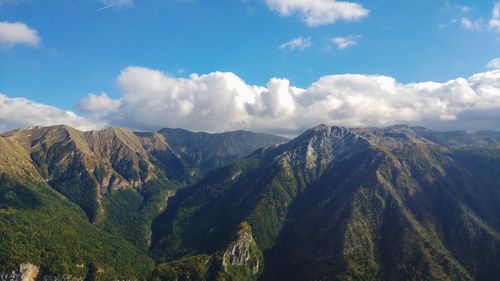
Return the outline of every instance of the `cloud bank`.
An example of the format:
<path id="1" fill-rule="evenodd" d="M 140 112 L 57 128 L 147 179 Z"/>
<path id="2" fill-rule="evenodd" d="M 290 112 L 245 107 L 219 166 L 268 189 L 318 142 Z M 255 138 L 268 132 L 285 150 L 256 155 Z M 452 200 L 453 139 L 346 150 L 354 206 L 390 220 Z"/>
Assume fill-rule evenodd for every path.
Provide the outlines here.
<path id="1" fill-rule="evenodd" d="M 266 0 L 266 5 L 272 10 L 283 16 L 297 15 L 309 26 L 314 27 L 323 25 L 332 24 L 340 20 L 351 21 L 360 19 L 367 16 L 369 14 L 369 10 L 365 9 L 361 4 L 350 2 L 331 0 Z"/>
<path id="2" fill-rule="evenodd" d="M 0 22 L 0 46 L 5 49 L 13 48 L 15 45 L 22 44 L 34 47 L 38 46 L 40 44 L 41 40 L 36 30 L 32 29 L 25 24 L 20 22 L 10 23 L 12 22 Z"/>
<path id="3" fill-rule="evenodd" d="M 60 124 L 66 124 L 82 130 L 88 130 L 98 128 L 105 125 L 96 121 L 91 121 L 79 116 L 73 112 L 61 109 L 56 107 L 34 102 L 24 98 L 10 98 L 7 96 L 0 93 L 0 131 L 4 131 L 19 128 L 33 126 L 46 126 Z"/>
<path id="4" fill-rule="evenodd" d="M 468 130 L 487 129 L 500 129 L 500 71 L 497 70 L 476 74 L 468 78 L 458 78 L 444 83 L 428 82 L 404 84 L 391 77 L 374 75 L 356 75 L 352 74 L 324 76 L 305 89 L 292 86 L 289 80 L 276 78 L 271 79 L 266 86 L 256 86 L 248 84 L 233 73 L 216 72 L 203 75 L 194 74 L 187 78 L 172 77 L 160 71 L 139 67 L 130 67 L 123 70 L 116 81 L 122 93 L 121 99 L 110 102 L 108 96 L 100 97 L 107 101 L 102 103 L 102 112 L 93 107 L 87 111 L 100 116 L 109 123 L 141 130 L 154 130 L 164 127 L 180 127 L 198 131 L 207 131 L 216 132 L 240 129 L 278 133 L 287 132 L 292 134 L 321 123 L 341 125 L 352 127 L 363 126 L 384 126 L 402 123 L 413 125 L 421 125 L 440 130 L 463 129 Z M 98 98 L 91 95 L 85 101 Z"/>
<path id="5" fill-rule="evenodd" d="M 193 74 L 186 78 L 173 77 L 161 71 L 140 67 L 128 67 L 121 72 L 116 81 L 121 93 L 120 99 L 112 99 L 106 94 L 90 94 L 77 105 L 88 117 L 81 117 L 73 112 L 33 102 L 23 98 L 11 98 L 0 94 L 0 130 L 36 125 L 68 124 L 84 130 L 114 125 L 145 131 L 157 130 L 164 127 L 179 127 L 197 131 L 219 132 L 242 129 L 289 135 L 297 134 L 305 129 L 322 123 L 352 127 L 383 126 L 398 124 L 420 125 L 439 130 L 465 130 L 500 129 L 500 70 L 494 70 L 473 75 L 467 78 L 457 78 L 444 83 L 426 82 L 404 84 L 391 77 L 378 75 L 363 75 L 349 74 L 324 76 L 306 88 L 294 87 L 287 79 L 273 78 L 264 86 L 250 85 L 233 73 L 215 72 L 203 75 Z"/>

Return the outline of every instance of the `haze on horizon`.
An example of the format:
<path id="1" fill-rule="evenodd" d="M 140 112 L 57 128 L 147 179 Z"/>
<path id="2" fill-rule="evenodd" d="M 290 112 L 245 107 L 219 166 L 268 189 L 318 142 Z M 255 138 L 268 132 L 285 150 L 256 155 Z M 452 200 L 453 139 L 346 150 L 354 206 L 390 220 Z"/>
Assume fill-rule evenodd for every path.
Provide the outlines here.
<path id="1" fill-rule="evenodd" d="M 66 124 L 84 130 L 118 126 L 143 131 L 153 131 L 164 127 L 181 128 L 197 131 L 218 132 L 243 129 L 285 135 L 294 135 L 307 128 L 323 123 L 351 127 L 388 126 L 396 124 L 420 125 L 437 130 L 500 130 L 500 1 L 423 1 L 408 3 L 386 0 L 376 3 L 358 0 L 351 2 L 328 0 L 265 0 L 217 1 L 184 1 L 98 0 L 78 1 L 0 0 L 0 131 L 36 125 Z"/>

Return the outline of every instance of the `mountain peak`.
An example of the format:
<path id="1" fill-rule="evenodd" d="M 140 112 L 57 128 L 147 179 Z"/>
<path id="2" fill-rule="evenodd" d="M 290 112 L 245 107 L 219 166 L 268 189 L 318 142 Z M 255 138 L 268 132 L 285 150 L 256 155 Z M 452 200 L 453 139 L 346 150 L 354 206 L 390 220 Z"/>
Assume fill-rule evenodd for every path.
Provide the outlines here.
<path id="1" fill-rule="evenodd" d="M 329 126 L 322 124 L 308 130 L 301 135 L 280 147 L 281 154 L 279 157 L 281 162 L 288 166 L 292 166 L 304 168 L 311 170 L 315 170 L 319 173 L 334 161 L 336 161 L 348 158 L 353 154 L 368 148 L 369 144 L 365 139 L 345 127 L 335 126 Z"/>
<path id="2" fill-rule="evenodd" d="M 341 126 L 329 126 L 324 124 L 320 124 L 320 125 L 314 127 L 306 131 L 302 134 L 297 137 L 300 138 L 304 138 L 302 137 L 308 138 L 314 136 L 322 136 L 329 137 L 333 135 L 344 134 L 346 133 L 350 130 L 346 128 Z"/>
<path id="3" fill-rule="evenodd" d="M 331 127 L 327 125 L 322 123 L 323 124 L 320 124 L 312 128 L 311 130 L 316 131 L 326 130 L 327 129 Z"/>
<path id="4" fill-rule="evenodd" d="M 98 131 L 102 131 L 107 132 L 105 131 L 112 132 L 132 132 L 132 130 L 126 128 L 114 126 L 110 126 L 112 127 L 108 127 L 100 130 Z"/>
<path id="5" fill-rule="evenodd" d="M 83 132 L 66 125 L 57 125 L 46 127 L 36 127 L 11 131 L 1 134 L 0 143 L 0 173 L 21 178 L 31 177 L 37 182 L 46 182 L 82 207 L 91 218 L 95 218 L 99 211 L 96 202 L 102 194 L 124 189 L 135 189 L 152 180 L 162 178 L 183 183 L 192 182 L 211 170 L 221 167 L 246 156 L 259 148 L 283 142 L 281 137 L 253 133 L 243 134 L 234 133 L 218 134 L 194 133 L 180 129 L 170 130 L 166 129 L 156 133 L 137 133 L 125 128 L 115 127 L 92 131 Z M 95 198 L 86 197 L 83 203 L 77 192 L 95 193 Z M 74 180 L 75 190 L 67 187 Z M 77 186 L 79 181 L 84 181 L 86 186 Z"/>
<path id="6" fill-rule="evenodd" d="M 293 140 L 256 156 L 257 161 L 243 161 L 217 171 L 179 197 L 174 206 L 165 212 L 164 228 L 156 233 L 155 252 L 167 259 L 182 257 L 187 253 L 216 254 L 227 249 L 235 249 L 226 241 L 235 241 L 232 229 L 237 229 L 239 223 L 247 221 L 251 228 L 256 247 L 267 253 L 260 262 L 265 265 L 260 280 L 361 280 L 369 279 L 400 280 L 472 280 L 471 276 L 478 276 L 477 280 L 497 280 L 499 264 L 497 257 L 500 248 L 498 190 L 500 168 L 499 139 L 494 143 L 494 133 L 484 137 L 477 134 L 458 135 L 436 132 L 416 127 L 402 126 L 351 129 L 318 125 Z M 485 139 L 495 144 L 496 148 L 484 150 Z M 252 263 L 246 263 L 247 272 L 252 272 Z"/>

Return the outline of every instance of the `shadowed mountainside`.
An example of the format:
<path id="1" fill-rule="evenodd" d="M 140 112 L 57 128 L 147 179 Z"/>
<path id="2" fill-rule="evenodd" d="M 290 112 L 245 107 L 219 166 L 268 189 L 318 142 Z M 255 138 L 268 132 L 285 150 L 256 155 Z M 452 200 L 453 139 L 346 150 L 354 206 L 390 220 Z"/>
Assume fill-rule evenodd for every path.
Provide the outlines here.
<path id="1" fill-rule="evenodd" d="M 174 272 L 181 272 L 184 267 L 192 268 L 198 258 L 211 265 L 206 271 L 198 271 L 201 279 L 246 280 L 393 280 L 499 280 L 500 270 L 500 133 L 489 132 L 469 134 L 461 132 L 439 133 L 417 127 L 397 126 L 387 128 L 349 129 L 322 125 L 310 130 L 293 140 L 278 147 L 260 150 L 245 159 L 211 173 L 195 186 L 180 192 L 172 200 L 164 214 L 155 221 L 152 252 L 155 258 L 166 262 L 157 269 L 156 275 L 179 278 Z M 241 245 L 238 254 L 231 250 L 235 243 Z M 246 231 L 246 242 L 241 242 L 242 238 L 242 228 Z M 182 273 L 179 280 L 188 280 Z"/>

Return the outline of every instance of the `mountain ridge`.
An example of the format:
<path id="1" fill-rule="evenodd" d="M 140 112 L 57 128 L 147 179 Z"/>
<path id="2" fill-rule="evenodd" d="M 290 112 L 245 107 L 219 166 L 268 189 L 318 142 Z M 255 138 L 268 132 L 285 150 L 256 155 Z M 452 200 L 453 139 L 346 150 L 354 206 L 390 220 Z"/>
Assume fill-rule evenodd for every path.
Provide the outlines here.
<path id="1" fill-rule="evenodd" d="M 287 143 L 255 153 L 250 157 L 211 174 L 184 194 L 164 213 L 169 215 L 157 220 L 157 243 L 153 246 L 155 259 L 167 261 L 188 255 L 209 254 L 217 262 L 239 224 L 249 223 L 259 251 L 252 257 L 260 261 L 262 271 L 252 275 L 252 270 L 239 267 L 239 274 L 247 275 L 247 280 L 391 280 L 497 280 L 500 224 L 496 215 L 500 210 L 500 138 L 495 134 L 464 134 L 434 132 L 416 127 L 400 126 L 384 128 L 352 129 L 322 125 L 309 130 Z M 442 204 L 448 205 L 449 210 L 440 210 Z M 475 250 L 486 246 L 487 251 L 479 252 Z M 223 271 L 214 276 L 226 276 Z"/>
<path id="2" fill-rule="evenodd" d="M 128 129 L 113 127 L 97 131 L 83 132 L 65 125 L 45 127 L 37 127 L 16 130 L 0 134 L 0 145 L 3 145 L 0 161 L 2 172 L 14 175 L 21 178 L 27 175 L 40 182 L 47 182 L 76 202 L 80 199 L 70 197 L 66 186 L 59 186 L 61 181 L 67 182 L 68 178 L 80 178 L 92 186 L 95 181 L 95 187 L 87 186 L 81 192 L 86 192 L 92 189 L 95 194 L 95 202 L 78 202 L 87 212 L 92 221 L 99 215 L 99 195 L 110 191 L 131 188 L 135 189 L 145 183 L 157 178 L 164 178 L 181 182 L 192 182 L 210 170 L 245 156 L 259 147 L 285 141 L 287 139 L 270 135 L 245 132 L 230 132 L 223 134 L 205 134 L 205 139 L 217 138 L 222 139 L 243 133 L 245 137 L 254 136 L 254 143 L 250 142 L 249 147 L 242 147 L 237 151 L 223 151 L 220 156 L 214 155 L 220 159 L 200 170 L 199 164 L 175 146 L 182 145 L 182 140 L 173 145 L 168 143 L 165 133 L 161 131 L 149 133 L 137 133 Z M 181 132 L 188 140 L 199 134 L 186 131 Z M 210 150 L 218 144 L 205 142 L 198 146 L 207 146 L 206 150 Z M 10 159 L 21 160 L 27 167 L 16 167 L 18 161 L 11 161 Z M 170 137 L 176 137 L 171 132 Z M 70 172 L 79 174 L 71 175 Z M 163 129 L 164 132 L 171 129 Z"/>
<path id="3" fill-rule="evenodd" d="M 500 203 L 500 134 L 496 132 L 435 132 L 424 128 L 400 125 L 383 128 L 348 128 L 337 126 L 318 125 L 290 141 L 262 146 L 259 134 L 212 135 L 201 133 L 193 133 L 180 129 L 166 129 L 150 133 L 133 133 L 114 128 L 98 133 L 79 134 L 67 127 L 49 135 L 45 142 L 36 142 L 33 150 L 26 149 L 29 138 L 24 130 L 18 139 L 0 137 L 0 143 L 11 150 L 0 154 L 0 162 L 15 159 L 27 161 L 40 152 L 48 170 L 61 166 L 74 175 L 61 179 L 60 186 L 51 184 L 57 190 L 63 190 L 70 183 L 84 191 L 94 191 L 100 203 L 94 224 L 109 233 L 125 238 L 156 261 L 157 265 L 151 280 L 340 280 L 382 280 L 386 281 L 413 280 L 476 280 L 481 281 L 500 280 Z M 112 169 L 125 180 L 140 180 L 136 188 L 120 188 L 100 194 L 99 187 L 81 182 L 71 182 L 72 178 L 100 174 L 77 165 L 94 165 L 92 153 L 100 153 L 98 159 L 117 159 L 102 169 Z M 241 150 L 248 142 L 261 146 L 247 156 Z M 72 200 L 85 210 L 92 202 Z M 188 179 L 182 187 L 177 179 Z M 67 164 L 68 159 L 74 159 L 72 166 Z M 37 172 L 42 165 L 33 165 Z"/>

